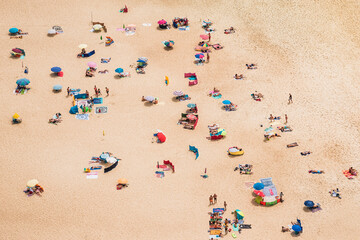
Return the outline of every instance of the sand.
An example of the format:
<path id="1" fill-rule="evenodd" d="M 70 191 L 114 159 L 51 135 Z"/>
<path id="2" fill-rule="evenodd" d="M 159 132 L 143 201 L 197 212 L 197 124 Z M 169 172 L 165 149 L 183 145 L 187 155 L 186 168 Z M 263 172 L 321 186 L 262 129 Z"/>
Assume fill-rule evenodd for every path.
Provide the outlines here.
<path id="1" fill-rule="evenodd" d="M 224 199 L 228 205 L 227 218 L 234 209 L 241 209 L 245 215 L 245 222 L 252 224 L 252 230 L 244 230 L 238 238 L 255 239 L 289 239 L 291 233 L 281 233 L 281 226 L 286 226 L 299 217 L 302 221 L 304 229 L 300 239 L 356 239 L 358 235 L 359 189 L 358 178 L 350 181 L 343 176 L 342 170 L 351 167 L 359 169 L 358 155 L 359 149 L 359 82 L 360 26 L 358 22 L 360 6 L 358 1 L 195 1 L 154 1 L 128 2 L 129 14 L 118 13 L 125 3 L 110 1 L 62 1 L 54 3 L 46 1 L 27 2 L 16 0 L 1 4 L 1 58 L 0 119 L 2 138 L 0 150 L 3 161 L 1 166 L 0 239 L 208 239 L 208 197 L 215 192 L 218 196 L 216 207 L 221 207 Z M 92 113 L 89 121 L 80 121 L 68 113 L 71 103 L 65 91 L 56 95 L 51 91 L 54 84 L 87 90 L 92 94 L 95 83 L 104 93 L 107 86 L 110 90 L 110 97 L 104 97 L 104 104 L 110 111 L 102 115 Z M 285 194 L 285 202 L 268 208 L 253 203 L 251 191 L 243 186 L 246 181 L 256 181 L 265 177 L 272 177 L 277 189 Z M 210 63 L 200 66 L 194 65 L 194 48 L 203 33 L 200 20 L 212 19 L 217 30 L 212 36 L 212 43 L 222 43 L 226 48 L 211 53 Z M 116 169 L 106 174 L 100 173 L 98 180 L 88 180 L 82 171 L 90 159 L 107 150 L 122 159 Z M 176 123 L 188 102 L 172 102 L 173 90 L 182 90 L 190 95 L 199 108 L 199 124 L 195 131 L 185 130 Z M 289 117 L 289 124 L 294 130 L 264 144 L 261 124 L 267 126 L 269 113 Z M 156 30 L 156 22 L 163 18 L 169 21 L 176 16 L 187 16 L 190 21 L 190 31 Z M 221 109 L 221 101 L 206 96 L 213 87 L 219 88 L 225 98 L 239 105 L 238 112 L 226 112 Z M 42 197 L 28 197 L 22 192 L 27 180 L 37 178 L 45 189 Z M 164 179 L 154 177 L 157 161 L 170 159 L 176 167 L 176 174 L 167 173 Z M 225 139 L 215 142 L 207 140 L 208 133 L 207 124 L 217 123 L 229 132 Z M 108 69 L 110 73 L 90 78 L 84 78 L 87 61 L 97 61 L 100 70 Z M 15 81 L 22 77 L 29 77 L 31 90 L 25 95 L 14 95 Z M 129 66 L 142 56 L 148 57 L 149 63 L 145 75 L 138 75 Z M 79 43 L 85 43 L 97 53 L 89 59 L 76 59 Z M 107 34 L 90 32 L 91 11 L 94 21 L 104 22 L 109 30 Z M 22 39 L 8 39 L 7 30 L 15 25 L 30 34 Z M 232 170 L 240 163 L 254 164 L 254 175 L 240 175 Z M 303 202 L 310 199 L 322 205 L 323 211 L 313 213 L 304 211 Z M 156 129 L 162 129 L 167 137 L 166 143 L 160 145 L 150 142 Z M 157 106 L 146 107 L 139 99 L 144 95 L 151 95 L 161 98 Z M 200 85 L 189 87 L 183 76 L 184 72 L 196 72 Z M 244 156 L 233 158 L 227 156 L 226 150 L 235 144 L 245 150 Z M 25 48 L 26 54 L 25 60 L 9 58 L 9 51 L 15 47 Z M 136 35 L 127 36 L 115 29 L 131 23 L 137 25 Z M 132 73 L 132 78 L 115 79 L 113 70 L 119 66 Z M 49 38 L 45 33 L 54 25 L 62 26 L 65 33 Z M 57 127 L 46 122 L 57 112 L 61 112 L 64 120 Z M 64 72 L 64 78 L 52 78 L 49 69 L 54 66 L 61 66 Z M 118 178 L 128 178 L 130 186 L 118 192 L 115 186 Z M 263 102 L 254 102 L 249 95 L 256 90 L 265 95 Z M 160 42 L 170 39 L 175 41 L 174 49 L 166 52 Z M 343 199 L 331 198 L 328 191 L 336 187 L 340 188 Z M 16 111 L 24 121 L 19 125 L 10 125 L 11 117 Z M 106 48 L 99 36 L 111 36 L 116 43 Z M 194 160 L 194 154 L 188 151 L 189 144 L 199 147 L 200 155 L 199 160 Z M 231 77 L 236 73 L 243 73 L 247 78 L 243 81 L 236 81 Z M 258 63 L 258 70 L 245 70 L 245 63 Z M 232 25 L 236 30 L 235 34 L 225 35 L 222 30 Z M 308 169 L 320 169 L 326 172 L 321 175 L 307 174 Z M 100 57 L 112 57 L 110 64 L 100 64 Z M 299 142 L 298 148 L 286 149 L 286 143 Z M 288 93 L 293 94 L 294 104 L 287 105 Z M 300 151 L 311 150 L 313 154 L 302 158 Z M 29 67 L 29 75 L 23 74 L 22 62 Z M 209 176 L 208 180 L 200 177 L 206 167 Z M 170 86 L 164 84 L 165 75 L 170 77 Z M 152 27 L 144 27 L 141 23 L 151 23 Z"/>

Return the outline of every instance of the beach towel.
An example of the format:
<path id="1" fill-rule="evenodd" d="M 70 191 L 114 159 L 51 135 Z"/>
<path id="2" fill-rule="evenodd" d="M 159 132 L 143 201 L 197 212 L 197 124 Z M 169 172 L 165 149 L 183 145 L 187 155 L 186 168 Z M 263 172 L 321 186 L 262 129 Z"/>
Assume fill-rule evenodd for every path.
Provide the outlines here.
<path id="1" fill-rule="evenodd" d="M 106 106 L 102 106 L 100 107 L 96 107 L 95 112 L 97 114 L 103 113 L 107 113 L 108 112 L 108 108 Z"/>
<path id="2" fill-rule="evenodd" d="M 151 25 L 151 23 L 143 23 L 142 25 L 146 27 L 150 27 Z"/>
<path id="3" fill-rule="evenodd" d="M 350 170 L 344 170 L 343 173 L 345 176 L 346 177 L 349 179 L 353 179 L 353 175 L 348 171 Z"/>
<path id="4" fill-rule="evenodd" d="M 92 51 L 88 53 L 82 54 L 81 57 L 86 58 L 91 56 L 95 54 L 95 50 Z"/>
<path id="5" fill-rule="evenodd" d="M 210 235 L 219 235 L 221 232 L 221 230 L 210 230 Z"/>
<path id="6" fill-rule="evenodd" d="M 223 208 L 213 208 L 213 213 L 220 212 L 220 213 L 224 212 L 225 209 Z"/>
<path id="7" fill-rule="evenodd" d="M 95 98 L 93 99 L 94 103 L 95 104 L 102 104 L 103 102 L 103 98 Z"/>
<path id="8" fill-rule="evenodd" d="M 70 94 L 69 92 L 70 97 L 72 95 L 76 95 L 82 90 L 80 89 L 70 89 Z"/>
<path id="9" fill-rule="evenodd" d="M 75 117 L 76 119 L 83 120 L 89 120 L 89 114 L 77 114 Z"/>
<path id="10" fill-rule="evenodd" d="M 86 99 L 88 96 L 88 94 L 84 93 L 79 94 L 81 93 L 79 93 L 73 96 L 75 97 L 73 98 L 78 99 Z"/>
<path id="11" fill-rule="evenodd" d="M 233 231 L 239 231 L 239 225 L 236 225 L 234 223 L 232 229 L 233 227 Z"/>
<path id="12" fill-rule="evenodd" d="M 98 179 L 98 173 L 96 172 L 92 172 L 94 173 L 87 173 L 87 179 Z"/>
<path id="13" fill-rule="evenodd" d="M 189 31 L 190 29 L 190 27 L 188 26 L 184 27 L 179 27 L 178 29 L 181 31 Z"/>

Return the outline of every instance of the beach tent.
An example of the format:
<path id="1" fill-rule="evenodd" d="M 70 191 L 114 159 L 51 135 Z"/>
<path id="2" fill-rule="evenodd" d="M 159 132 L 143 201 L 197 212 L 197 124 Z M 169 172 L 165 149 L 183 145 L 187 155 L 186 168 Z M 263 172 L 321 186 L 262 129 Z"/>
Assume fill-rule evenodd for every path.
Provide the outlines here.
<path id="1" fill-rule="evenodd" d="M 79 112 L 78 107 L 76 104 L 75 106 L 71 107 L 69 113 L 71 114 L 75 114 Z"/>
<path id="2" fill-rule="evenodd" d="M 235 215 L 238 220 L 242 220 L 244 217 L 244 215 L 242 211 L 237 209 L 235 211 Z"/>
<path id="3" fill-rule="evenodd" d="M 189 145 L 189 151 L 191 151 L 195 153 L 196 155 L 195 161 L 199 156 L 199 153 L 198 148 L 197 148 L 194 146 Z"/>

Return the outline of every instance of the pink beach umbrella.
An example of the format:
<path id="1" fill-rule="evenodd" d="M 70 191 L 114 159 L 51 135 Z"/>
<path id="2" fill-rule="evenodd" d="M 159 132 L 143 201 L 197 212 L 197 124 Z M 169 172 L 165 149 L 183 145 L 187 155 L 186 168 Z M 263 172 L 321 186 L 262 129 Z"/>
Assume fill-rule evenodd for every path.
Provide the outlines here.
<path id="1" fill-rule="evenodd" d="M 97 66 L 98 65 L 94 62 L 88 62 L 87 65 L 92 68 L 96 68 Z"/>
<path id="2" fill-rule="evenodd" d="M 158 22 L 159 25 L 163 25 L 167 23 L 164 19 L 160 20 Z"/>
<path id="3" fill-rule="evenodd" d="M 254 190 L 254 194 L 256 194 L 256 195 L 261 197 L 265 197 L 265 195 L 262 191 L 258 190 Z"/>
<path id="4" fill-rule="evenodd" d="M 189 114 L 186 116 L 189 120 L 193 121 L 197 119 L 197 117 L 196 116 L 192 114 Z"/>
<path id="5" fill-rule="evenodd" d="M 208 40 L 209 39 L 209 35 L 203 35 L 205 34 L 199 36 L 204 40 Z"/>

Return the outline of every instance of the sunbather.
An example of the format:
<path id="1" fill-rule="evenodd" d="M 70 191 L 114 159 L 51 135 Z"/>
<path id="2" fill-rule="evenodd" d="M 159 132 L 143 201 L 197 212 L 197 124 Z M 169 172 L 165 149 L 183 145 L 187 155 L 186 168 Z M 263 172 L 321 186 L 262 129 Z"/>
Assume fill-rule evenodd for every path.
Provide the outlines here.
<path id="1" fill-rule="evenodd" d="M 247 69 L 257 69 L 257 65 L 255 64 L 246 64 Z"/>
<path id="2" fill-rule="evenodd" d="M 352 167 L 349 168 L 349 173 L 354 176 L 357 176 L 357 170 Z"/>
<path id="3" fill-rule="evenodd" d="M 339 189 L 338 188 L 335 190 L 329 191 L 329 193 L 330 193 L 332 197 L 339 197 L 337 198 L 341 199 L 340 192 L 339 194 Z"/>
<path id="4" fill-rule="evenodd" d="M 225 29 L 224 32 L 226 34 L 235 33 L 235 31 L 233 27 L 228 28 L 230 29 Z"/>
<path id="5" fill-rule="evenodd" d="M 86 71 L 86 75 L 84 76 L 89 77 L 93 77 L 94 75 L 90 69 L 87 69 Z"/>
<path id="6" fill-rule="evenodd" d="M 302 156 L 306 156 L 312 153 L 313 152 L 308 151 L 304 151 L 300 153 Z"/>
<path id="7" fill-rule="evenodd" d="M 235 73 L 234 78 L 238 80 L 242 80 L 244 78 L 243 74 L 236 74 Z"/>
<path id="8" fill-rule="evenodd" d="M 310 170 L 307 172 L 314 174 L 321 174 L 326 173 L 322 170 Z"/>

